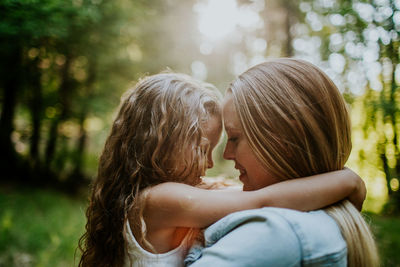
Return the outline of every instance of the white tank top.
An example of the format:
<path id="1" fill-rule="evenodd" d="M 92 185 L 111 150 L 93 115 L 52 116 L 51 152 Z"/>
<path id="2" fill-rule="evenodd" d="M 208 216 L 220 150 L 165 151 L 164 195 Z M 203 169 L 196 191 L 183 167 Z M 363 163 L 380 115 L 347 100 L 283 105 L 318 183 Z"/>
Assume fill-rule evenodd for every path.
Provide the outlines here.
<path id="1" fill-rule="evenodd" d="M 172 250 L 165 253 L 156 254 L 149 252 L 142 248 L 136 240 L 132 232 L 129 223 L 128 219 L 125 224 L 124 230 L 124 234 L 127 241 L 127 252 L 125 256 L 124 263 L 124 267 L 179 267 L 184 266 L 183 261 L 187 253 L 188 246 L 188 242 L 189 238 L 193 231 L 191 229 L 178 247 Z"/>

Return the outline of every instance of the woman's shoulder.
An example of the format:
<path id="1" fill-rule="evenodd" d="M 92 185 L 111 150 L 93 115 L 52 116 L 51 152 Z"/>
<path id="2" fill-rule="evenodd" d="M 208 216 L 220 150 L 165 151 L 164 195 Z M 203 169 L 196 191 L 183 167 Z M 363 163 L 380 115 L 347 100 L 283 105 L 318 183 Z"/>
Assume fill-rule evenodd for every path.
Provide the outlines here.
<path id="1" fill-rule="evenodd" d="M 212 242 L 221 238 L 232 231 L 244 225 L 248 225 L 257 222 L 261 222 L 261 224 L 257 224 L 257 227 L 263 227 L 261 228 L 269 227 L 269 228 L 277 225 L 281 225 L 281 231 L 286 227 L 291 232 L 291 227 L 287 223 L 285 217 L 279 214 L 280 210 L 286 210 L 279 208 L 261 208 L 259 209 L 254 209 L 241 211 L 232 213 L 216 222 L 207 228 L 204 233 L 206 241 L 209 240 Z M 268 220 L 268 224 L 263 225 L 263 222 L 267 223 Z M 240 229 L 243 230 L 244 228 Z"/>
<path id="2" fill-rule="evenodd" d="M 306 212 L 283 208 L 265 207 L 266 208 L 255 209 L 236 212 L 229 215 L 223 218 L 209 227 L 207 230 L 214 231 L 223 229 L 227 232 L 243 224 L 255 221 L 265 221 L 265 227 L 276 227 L 278 224 L 282 231 L 282 229 L 295 232 L 297 234 L 307 236 L 313 236 L 318 233 L 319 239 L 324 238 L 331 240 L 332 237 L 341 237 L 335 239 L 341 239 L 342 241 L 340 230 L 334 219 L 329 216 L 325 211 L 321 210 Z"/>
<path id="3" fill-rule="evenodd" d="M 295 250 L 298 250 L 302 256 L 302 260 L 307 262 L 324 262 L 333 258 L 340 261 L 345 260 L 347 253 L 346 243 L 343 238 L 339 228 L 335 221 L 322 210 L 307 212 L 303 212 L 289 209 L 268 207 L 259 209 L 249 210 L 234 213 L 227 216 L 209 227 L 205 232 L 206 245 L 210 245 L 214 242 L 231 234 L 237 237 L 238 242 L 246 242 L 246 239 L 254 239 L 255 234 L 258 238 L 261 246 L 269 246 L 272 244 L 277 247 L 280 247 L 279 243 L 285 242 L 281 247 L 290 246 Z"/>
<path id="4" fill-rule="evenodd" d="M 278 218 L 283 219 L 287 221 L 291 224 L 309 225 L 318 222 L 323 227 L 337 227 L 335 221 L 323 210 L 319 210 L 311 211 L 307 212 L 284 208 L 268 207 L 263 207 L 265 208 L 254 209 L 236 212 L 229 215 L 225 217 L 215 224 L 227 224 L 236 222 L 243 223 L 244 220 L 252 220 L 252 218 L 262 218 L 266 220 L 277 220 Z"/>
<path id="5" fill-rule="evenodd" d="M 346 266 L 347 260 L 347 245 L 342 235 L 339 227 L 335 220 L 331 217 L 323 210 L 319 210 L 307 212 L 303 212 L 294 210 L 278 208 L 269 208 L 267 209 L 261 209 L 260 213 L 265 213 L 267 218 L 272 219 L 271 213 L 278 215 L 285 220 L 290 227 L 292 232 L 297 236 L 302 253 L 302 260 L 304 265 L 311 264 L 321 265 L 325 262 L 335 263 L 335 266 Z"/>

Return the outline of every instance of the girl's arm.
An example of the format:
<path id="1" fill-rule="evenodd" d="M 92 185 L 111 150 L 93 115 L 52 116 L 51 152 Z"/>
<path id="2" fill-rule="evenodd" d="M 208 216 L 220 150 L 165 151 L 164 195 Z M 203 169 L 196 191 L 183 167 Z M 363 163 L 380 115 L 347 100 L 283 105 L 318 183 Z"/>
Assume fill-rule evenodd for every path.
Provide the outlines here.
<path id="1" fill-rule="evenodd" d="M 173 227 L 182 227 L 203 228 L 213 223 L 232 212 L 269 206 L 295 209 L 304 211 L 316 209 L 332 204 L 347 197 L 356 202 L 359 209 L 365 197 L 365 185 L 357 174 L 347 169 L 282 182 L 254 191 L 242 191 L 206 190 L 179 183 L 163 183 L 153 187 L 149 191 L 146 199 L 144 216 L 147 225 L 164 228 Z"/>

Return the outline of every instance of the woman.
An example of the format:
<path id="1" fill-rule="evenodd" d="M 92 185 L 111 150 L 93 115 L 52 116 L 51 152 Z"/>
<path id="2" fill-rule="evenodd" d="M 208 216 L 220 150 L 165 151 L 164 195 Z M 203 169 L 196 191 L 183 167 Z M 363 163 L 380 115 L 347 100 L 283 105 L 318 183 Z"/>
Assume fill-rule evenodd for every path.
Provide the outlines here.
<path id="1" fill-rule="evenodd" d="M 233 82 L 226 95 L 223 111 L 225 128 L 228 135 L 228 141 L 224 153 L 224 158 L 235 161 L 235 166 L 240 172 L 240 179 L 244 185 L 244 190 L 252 191 L 286 180 L 343 169 L 351 150 L 351 137 L 350 122 L 345 103 L 334 83 L 320 70 L 308 62 L 292 59 L 278 59 L 255 66 L 242 74 Z M 267 208 L 236 213 L 226 217 L 207 229 L 205 233 L 205 249 L 194 247 L 185 262 L 194 266 L 205 266 L 210 263 L 221 266 L 347 266 L 377 266 L 379 262 L 375 244 L 371 233 L 361 215 L 349 201 L 345 200 L 322 210 L 308 213 L 276 208 Z"/>

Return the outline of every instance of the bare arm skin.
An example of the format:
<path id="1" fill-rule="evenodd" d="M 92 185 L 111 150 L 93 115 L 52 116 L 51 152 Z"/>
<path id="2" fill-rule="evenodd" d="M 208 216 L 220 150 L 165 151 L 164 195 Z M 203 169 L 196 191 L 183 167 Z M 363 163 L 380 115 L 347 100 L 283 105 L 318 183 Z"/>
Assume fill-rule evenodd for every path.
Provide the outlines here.
<path id="1" fill-rule="evenodd" d="M 163 183 L 150 189 L 146 201 L 144 217 L 149 229 L 157 229 L 179 227 L 204 228 L 232 212 L 269 206 L 294 209 L 303 211 L 307 211 L 321 208 L 346 198 L 350 199 L 357 208 L 361 209 L 365 196 L 365 185 L 358 175 L 346 168 L 342 170 L 282 182 L 254 191 L 250 191 L 206 190 L 179 183 Z"/>

